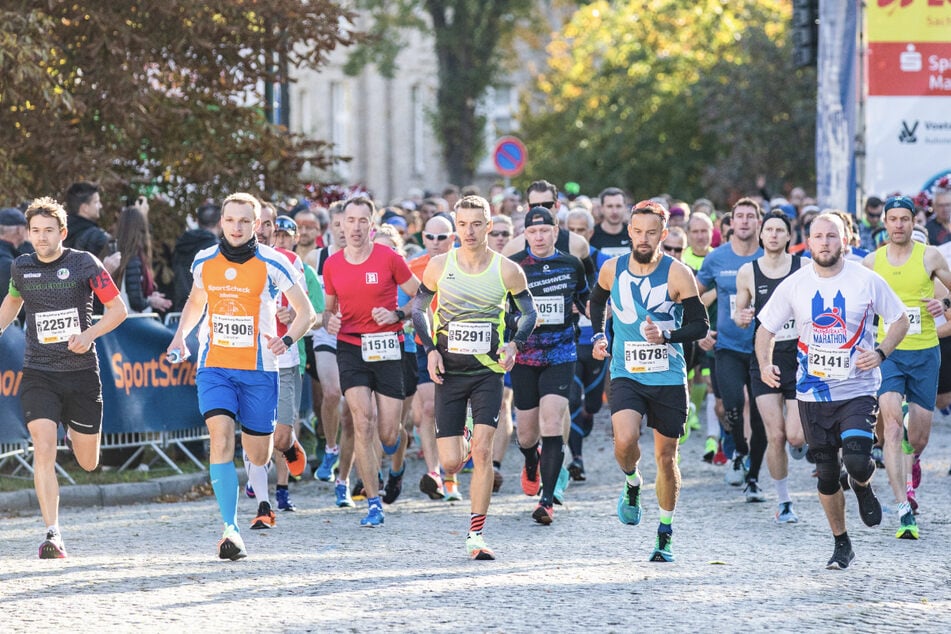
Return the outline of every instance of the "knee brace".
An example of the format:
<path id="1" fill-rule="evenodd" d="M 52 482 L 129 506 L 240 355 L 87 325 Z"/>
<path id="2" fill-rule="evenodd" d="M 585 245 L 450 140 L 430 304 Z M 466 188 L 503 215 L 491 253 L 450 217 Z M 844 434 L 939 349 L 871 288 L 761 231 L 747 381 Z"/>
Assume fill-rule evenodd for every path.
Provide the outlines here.
<path id="1" fill-rule="evenodd" d="M 401 429 L 398 433 L 397 440 L 393 445 L 387 445 L 381 442 L 382 448 L 384 453 L 389 456 L 395 454 L 399 447 L 401 443 L 403 434 Z"/>
<path id="2" fill-rule="evenodd" d="M 872 476 L 875 470 L 875 465 L 871 458 L 871 449 L 873 445 L 874 438 L 872 433 L 858 430 L 848 430 L 842 434 L 842 460 L 847 471 L 853 479 L 860 483 L 868 481 Z"/>
<path id="3" fill-rule="evenodd" d="M 817 489 L 820 494 L 827 495 L 832 495 L 839 491 L 841 487 L 839 479 L 841 470 L 838 455 L 838 451 L 833 447 L 810 447 L 809 451 L 814 459 L 817 475 Z"/>
<path id="4" fill-rule="evenodd" d="M 742 435 L 744 426 L 743 419 L 743 413 L 741 408 L 731 408 L 725 410 L 725 414 L 724 418 L 721 422 L 721 425 L 724 431 L 732 434 L 735 430 L 739 430 Z"/>

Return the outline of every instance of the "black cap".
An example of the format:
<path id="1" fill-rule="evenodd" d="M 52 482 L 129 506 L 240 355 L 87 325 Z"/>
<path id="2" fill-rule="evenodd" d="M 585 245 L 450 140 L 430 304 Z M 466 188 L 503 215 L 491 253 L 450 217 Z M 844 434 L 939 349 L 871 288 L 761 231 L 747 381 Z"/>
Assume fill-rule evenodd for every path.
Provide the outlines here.
<path id="1" fill-rule="evenodd" d="M 540 206 L 532 207 L 525 217 L 524 226 L 526 227 L 536 225 L 545 225 L 556 226 L 557 223 L 550 210 Z"/>
<path id="2" fill-rule="evenodd" d="M 5 208 L 0 211 L 0 226 L 25 226 L 27 223 L 25 215 L 18 209 L 14 208 Z"/>

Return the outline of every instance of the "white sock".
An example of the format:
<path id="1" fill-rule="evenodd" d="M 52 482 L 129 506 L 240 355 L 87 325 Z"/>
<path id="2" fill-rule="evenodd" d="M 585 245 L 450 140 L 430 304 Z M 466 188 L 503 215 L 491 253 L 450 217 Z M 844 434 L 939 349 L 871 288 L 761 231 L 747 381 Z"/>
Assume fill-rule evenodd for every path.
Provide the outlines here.
<path id="1" fill-rule="evenodd" d="M 708 394 L 705 399 L 705 405 L 707 428 L 707 436 L 709 437 L 720 438 L 721 432 L 719 421 L 715 409 L 715 398 L 712 394 Z"/>
<path id="2" fill-rule="evenodd" d="M 248 477 L 248 481 L 255 493 L 255 499 L 259 502 L 269 502 L 268 491 L 268 470 L 266 465 L 259 466 L 247 461 L 246 464 L 246 469 Z"/>
<path id="3" fill-rule="evenodd" d="M 775 480 L 775 485 L 778 499 L 779 503 L 792 502 L 788 492 L 787 478 L 782 478 L 784 479 Z"/>

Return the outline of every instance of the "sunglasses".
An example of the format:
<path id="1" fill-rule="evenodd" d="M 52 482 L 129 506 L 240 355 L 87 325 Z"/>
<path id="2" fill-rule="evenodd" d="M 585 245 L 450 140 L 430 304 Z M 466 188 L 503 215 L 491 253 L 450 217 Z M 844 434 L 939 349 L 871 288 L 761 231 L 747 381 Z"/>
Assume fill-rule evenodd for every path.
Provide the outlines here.
<path id="1" fill-rule="evenodd" d="M 663 244 L 663 249 L 668 252 L 678 253 L 682 253 L 685 249 L 681 247 L 677 247 L 669 246 L 665 244 L 664 246 Z"/>
<path id="2" fill-rule="evenodd" d="M 554 208 L 555 202 L 553 201 L 547 201 L 545 202 L 531 203 L 529 207 L 534 207 L 539 206 L 550 210 Z"/>
<path id="3" fill-rule="evenodd" d="M 443 241 L 449 238 L 452 235 L 447 233 L 435 234 L 426 232 L 422 234 L 427 240 Z"/>
<path id="4" fill-rule="evenodd" d="M 507 231 L 490 231 L 489 234 L 492 237 L 503 237 L 508 238 L 512 236 L 511 232 Z"/>

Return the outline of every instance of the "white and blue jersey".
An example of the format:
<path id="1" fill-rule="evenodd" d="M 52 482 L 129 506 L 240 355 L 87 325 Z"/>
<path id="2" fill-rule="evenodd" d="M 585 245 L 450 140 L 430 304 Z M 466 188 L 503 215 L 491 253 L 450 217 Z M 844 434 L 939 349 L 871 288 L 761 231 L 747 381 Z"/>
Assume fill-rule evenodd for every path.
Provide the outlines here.
<path id="1" fill-rule="evenodd" d="M 612 311 L 614 322 L 614 338 L 612 343 L 611 374 L 613 378 L 622 377 L 636 381 L 644 385 L 685 385 L 687 380 L 682 343 L 649 344 L 642 333 L 647 317 L 662 330 L 678 330 L 682 323 L 682 306 L 671 299 L 668 287 L 668 277 L 673 258 L 664 254 L 654 271 L 646 276 L 637 276 L 629 270 L 630 253 L 617 258 L 615 277 L 611 292 Z"/>
<path id="2" fill-rule="evenodd" d="M 707 289 L 716 288 L 717 294 L 717 330 L 716 349 L 724 349 L 748 354 L 753 352 L 753 339 L 755 330 L 752 324 L 744 328 L 737 326 L 732 317 L 735 312 L 737 287 L 736 282 L 737 274 L 742 265 L 757 259 L 764 254 L 761 247 L 748 256 L 738 256 L 728 243 L 715 249 L 706 256 L 697 275 L 698 282 Z"/>

